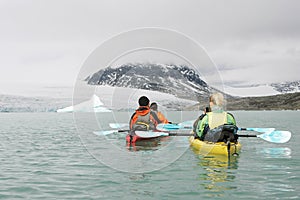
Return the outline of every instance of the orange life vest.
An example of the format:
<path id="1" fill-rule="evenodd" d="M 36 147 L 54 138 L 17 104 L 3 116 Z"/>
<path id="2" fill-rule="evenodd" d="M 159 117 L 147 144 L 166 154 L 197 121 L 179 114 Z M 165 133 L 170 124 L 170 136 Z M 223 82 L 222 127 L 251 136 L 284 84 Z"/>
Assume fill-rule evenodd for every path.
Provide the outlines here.
<path id="1" fill-rule="evenodd" d="M 140 129 L 151 130 L 155 129 L 156 126 L 158 122 L 155 120 L 150 111 L 150 107 L 148 106 L 140 106 L 135 112 L 132 116 L 130 122 L 130 129 L 133 130 Z"/>

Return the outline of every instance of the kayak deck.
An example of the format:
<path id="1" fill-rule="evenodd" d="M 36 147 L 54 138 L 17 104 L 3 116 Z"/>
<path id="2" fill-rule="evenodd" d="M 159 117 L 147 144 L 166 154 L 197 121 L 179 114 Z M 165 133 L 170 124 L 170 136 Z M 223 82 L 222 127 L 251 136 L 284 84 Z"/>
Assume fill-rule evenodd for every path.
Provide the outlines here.
<path id="1" fill-rule="evenodd" d="M 200 154 L 205 155 L 224 155 L 228 156 L 228 148 L 226 143 L 222 142 L 213 143 L 213 142 L 202 141 L 198 139 L 195 139 L 194 136 L 190 136 L 189 139 L 190 144 L 194 151 Z M 235 143 L 231 142 L 230 145 L 230 155 L 233 155 L 239 153 L 241 149 L 241 145 L 239 142 Z"/>

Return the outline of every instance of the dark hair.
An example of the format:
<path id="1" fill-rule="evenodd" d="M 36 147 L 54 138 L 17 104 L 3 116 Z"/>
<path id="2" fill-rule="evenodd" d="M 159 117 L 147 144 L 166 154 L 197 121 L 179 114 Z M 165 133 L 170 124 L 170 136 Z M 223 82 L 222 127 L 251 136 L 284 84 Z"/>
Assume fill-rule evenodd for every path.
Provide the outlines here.
<path id="1" fill-rule="evenodd" d="M 158 108 L 158 107 L 156 102 L 152 102 L 154 103 L 151 103 L 150 107 L 151 109 L 156 111 Z"/>
<path id="2" fill-rule="evenodd" d="M 143 96 L 139 98 L 138 102 L 140 106 L 148 106 L 150 101 L 149 100 L 146 96 Z"/>
<path id="3" fill-rule="evenodd" d="M 205 112 L 211 112 L 211 111 L 210 107 L 206 107 L 205 110 Z"/>

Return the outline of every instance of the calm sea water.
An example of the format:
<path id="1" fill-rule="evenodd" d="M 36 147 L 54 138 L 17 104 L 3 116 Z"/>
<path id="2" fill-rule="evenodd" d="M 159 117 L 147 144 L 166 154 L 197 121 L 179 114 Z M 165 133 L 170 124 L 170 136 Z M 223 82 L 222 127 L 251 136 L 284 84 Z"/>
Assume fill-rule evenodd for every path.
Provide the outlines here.
<path id="1" fill-rule="evenodd" d="M 92 130 L 97 129 L 90 115 L 75 115 L 76 123 L 72 114 L 48 113 L 0 113 L 0 161 L 0 199 L 163 199 L 300 199 L 300 146 L 299 126 L 300 116 L 300 111 L 271 111 L 249 112 L 239 111 L 234 113 L 240 127 L 273 127 L 279 130 L 288 130 L 292 132 L 292 139 L 286 144 L 274 144 L 266 142 L 258 138 L 240 138 L 243 147 L 240 156 L 230 162 L 214 158 L 208 158 L 195 154 L 188 146 L 187 137 L 168 138 L 164 141 L 155 141 L 135 147 L 127 147 L 124 141 L 124 133 L 119 133 L 104 137 L 93 134 Z M 197 113 L 184 113 L 180 119 L 173 112 L 167 116 L 174 121 L 185 120 L 195 117 Z M 111 117 L 95 116 L 98 120 L 98 129 L 106 129 Z M 115 121 L 127 122 L 128 113 L 112 116 Z"/>

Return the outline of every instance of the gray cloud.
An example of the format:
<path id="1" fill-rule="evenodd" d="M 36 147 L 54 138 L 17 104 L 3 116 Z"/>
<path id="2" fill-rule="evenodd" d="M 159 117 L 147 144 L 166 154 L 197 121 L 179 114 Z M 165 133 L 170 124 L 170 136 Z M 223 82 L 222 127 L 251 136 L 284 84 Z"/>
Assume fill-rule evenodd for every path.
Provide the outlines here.
<path id="1" fill-rule="evenodd" d="M 219 1 L 215 0 L 205 1 L 192 0 L 188 1 L 172 0 L 132 0 L 128 1 L 106 0 L 91 0 L 87 1 L 79 0 L 47 0 L 43 1 L 33 0 L 22 1 L 12 0 L 1 0 L 0 5 L 0 17 L 1 35 L 0 58 L 1 80 L 7 83 L 22 79 L 44 84 L 58 82 L 72 85 L 82 64 L 92 51 L 104 41 L 121 32 L 140 27 L 159 27 L 173 29 L 188 35 L 204 46 L 219 68 L 225 82 L 246 80 L 271 82 L 283 79 L 288 80 L 298 79 L 296 74 L 299 74 L 300 30 L 300 1 L 294 0 L 277 0 Z M 43 72 L 47 72 L 49 76 L 42 78 Z M 17 71 L 21 75 L 16 75 Z M 52 77 L 56 75 L 56 80 Z"/>

